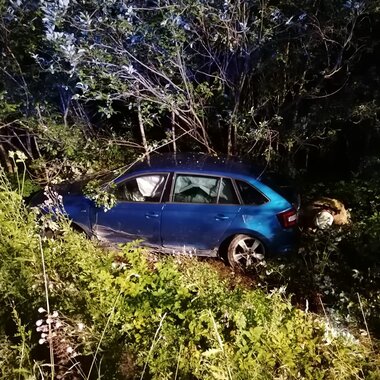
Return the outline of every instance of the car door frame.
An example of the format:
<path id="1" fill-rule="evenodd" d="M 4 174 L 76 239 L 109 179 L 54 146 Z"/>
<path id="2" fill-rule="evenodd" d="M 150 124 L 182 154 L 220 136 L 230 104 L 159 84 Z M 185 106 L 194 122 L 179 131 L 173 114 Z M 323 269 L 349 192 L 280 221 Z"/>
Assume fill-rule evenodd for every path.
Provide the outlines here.
<path id="1" fill-rule="evenodd" d="M 184 253 L 189 253 L 197 255 L 214 257 L 218 256 L 218 249 L 224 237 L 226 232 L 235 219 L 239 214 L 243 205 L 241 197 L 236 185 L 235 179 L 229 176 L 223 175 L 220 173 L 207 172 L 191 171 L 183 171 L 179 170 L 177 171 L 173 171 L 170 176 L 171 185 L 169 194 L 166 194 L 167 198 L 166 197 L 165 205 L 162 211 L 162 218 L 164 218 L 166 205 L 181 204 L 205 206 L 217 207 L 222 206 L 228 207 L 229 206 L 237 207 L 236 213 L 224 232 L 220 236 L 217 242 L 217 246 L 212 249 L 191 249 L 188 251 L 184 251 Z M 215 203 L 199 203 L 177 202 L 173 201 L 176 179 L 179 175 L 217 178 L 219 182 L 218 185 L 217 199 Z M 224 204 L 218 203 L 221 190 L 221 184 L 223 179 L 228 179 L 231 184 L 238 202 L 239 203 Z M 165 247 L 162 228 L 163 224 L 161 220 L 161 242 L 163 251 L 166 252 L 175 253 L 174 247 Z M 177 248 L 181 248 L 179 245 Z"/>
<path id="2" fill-rule="evenodd" d="M 139 177 L 159 175 L 165 176 L 165 181 L 163 190 L 159 202 L 132 201 L 124 200 L 117 200 L 117 203 L 124 203 L 137 204 L 141 205 L 149 203 L 153 205 L 161 205 L 160 212 L 158 219 L 158 239 L 157 244 L 146 243 L 142 245 L 154 247 L 162 247 L 161 232 L 161 222 L 162 212 L 165 202 L 164 201 L 168 186 L 171 188 L 171 184 L 169 182 L 172 176 L 172 173 L 168 171 L 145 171 L 143 172 L 133 172 L 130 176 L 120 177 L 116 180 L 106 185 L 103 189 L 108 192 L 112 193 L 112 186 L 116 187 L 121 186 L 126 182 L 134 179 Z M 101 208 L 96 206 L 93 213 L 92 230 L 95 236 L 97 236 L 97 231 L 99 212 Z M 137 235 L 136 240 L 140 238 Z M 112 212 L 112 208 L 108 212 Z M 132 241 L 136 239 L 131 239 Z M 112 243 L 112 240 L 109 241 Z"/>

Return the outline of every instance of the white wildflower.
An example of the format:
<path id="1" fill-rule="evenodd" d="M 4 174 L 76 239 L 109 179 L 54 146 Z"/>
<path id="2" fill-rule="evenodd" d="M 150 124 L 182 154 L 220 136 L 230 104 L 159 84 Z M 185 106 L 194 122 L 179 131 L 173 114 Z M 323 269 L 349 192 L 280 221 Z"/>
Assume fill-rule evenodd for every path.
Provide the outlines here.
<path id="1" fill-rule="evenodd" d="M 16 155 L 18 159 L 17 161 L 24 161 L 28 158 L 27 157 L 22 151 L 16 151 Z"/>

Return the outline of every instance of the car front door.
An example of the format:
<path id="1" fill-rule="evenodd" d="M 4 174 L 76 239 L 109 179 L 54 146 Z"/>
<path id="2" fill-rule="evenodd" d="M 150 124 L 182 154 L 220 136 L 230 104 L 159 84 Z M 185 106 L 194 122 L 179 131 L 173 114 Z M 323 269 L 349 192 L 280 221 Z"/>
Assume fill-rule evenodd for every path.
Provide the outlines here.
<path id="1" fill-rule="evenodd" d="M 173 184 L 173 188 L 170 200 L 165 206 L 162 213 L 162 220 L 161 229 L 162 243 L 165 248 L 183 252 L 181 251 L 200 253 L 199 251 L 210 251 L 219 246 L 222 237 L 231 224 L 238 213 L 241 207 L 233 185 L 230 179 L 211 176 L 204 176 L 189 174 L 177 174 L 174 179 Z"/>
<path id="2" fill-rule="evenodd" d="M 94 217 L 93 226 L 93 230 L 96 236 L 101 240 L 113 243 L 123 243 L 138 239 L 143 240 L 145 245 L 156 246 L 161 245 L 160 232 L 160 227 L 163 204 L 161 200 L 165 187 L 168 175 L 153 173 L 134 177 L 117 184 L 112 191 L 116 198 L 116 205 L 107 211 L 101 208 L 97 208 Z"/>

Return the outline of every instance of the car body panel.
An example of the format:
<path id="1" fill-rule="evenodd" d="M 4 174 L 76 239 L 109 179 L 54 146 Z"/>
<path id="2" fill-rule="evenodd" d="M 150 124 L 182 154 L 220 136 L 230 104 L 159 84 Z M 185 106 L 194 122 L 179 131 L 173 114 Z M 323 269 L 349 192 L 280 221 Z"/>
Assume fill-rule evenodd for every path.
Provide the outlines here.
<path id="1" fill-rule="evenodd" d="M 162 225 L 161 229 L 162 245 L 165 248 L 174 249 L 180 247 L 184 250 L 193 252 L 200 251 L 213 251 L 219 244 L 226 231 L 233 222 L 240 210 L 241 206 L 237 205 L 205 204 L 195 204 L 169 203 L 164 206 L 162 217 Z"/>
<path id="2" fill-rule="evenodd" d="M 117 204 L 109 210 L 106 211 L 101 208 L 96 208 L 92 229 L 95 235 L 102 241 L 107 241 L 111 243 L 123 243 L 132 241 L 137 239 L 142 240 L 148 245 L 159 246 L 161 241 L 160 236 L 160 232 L 161 216 L 163 205 L 159 203 L 127 202 L 117 202 Z"/>
<path id="3" fill-rule="evenodd" d="M 63 208 L 62 212 L 68 216 L 76 225 L 85 231 L 88 236 L 93 235 L 91 221 L 94 208 L 95 207 L 94 202 L 82 195 L 78 194 L 73 194 L 67 193 L 63 195 L 62 204 L 63 202 Z"/>

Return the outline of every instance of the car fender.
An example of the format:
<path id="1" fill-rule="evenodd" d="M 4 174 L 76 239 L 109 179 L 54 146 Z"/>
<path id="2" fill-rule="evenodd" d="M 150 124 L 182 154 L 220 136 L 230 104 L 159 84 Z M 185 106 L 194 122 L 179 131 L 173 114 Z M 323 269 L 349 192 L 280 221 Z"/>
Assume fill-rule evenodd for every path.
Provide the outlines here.
<path id="1" fill-rule="evenodd" d="M 93 202 L 87 198 L 83 196 L 69 195 L 64 195 L 63 199 L 64 213 L 72 222 L 72 224 L 77 226 L 84 231 L 90 236 L 92 235 L 92 221 L 93 217 L 92 214 L 94 209 Z"/>
<path id="2" fill-rule="evenodd" d="M 220 242 L 221 242 L 219 248 L 223 246 L 227 243 L 232 240 L 234 236 L 241 234 L 244 234 L 250 236 L 255 237 L 261 240 L 264 245 L 266 249 L 270 250 L 271 249 L 271 245 L 269 240 L 263 235 L 259 232 L 254 230 L 248 229 L 237 229 L 235 230 L 229 230 L 222 238 Z"/>

